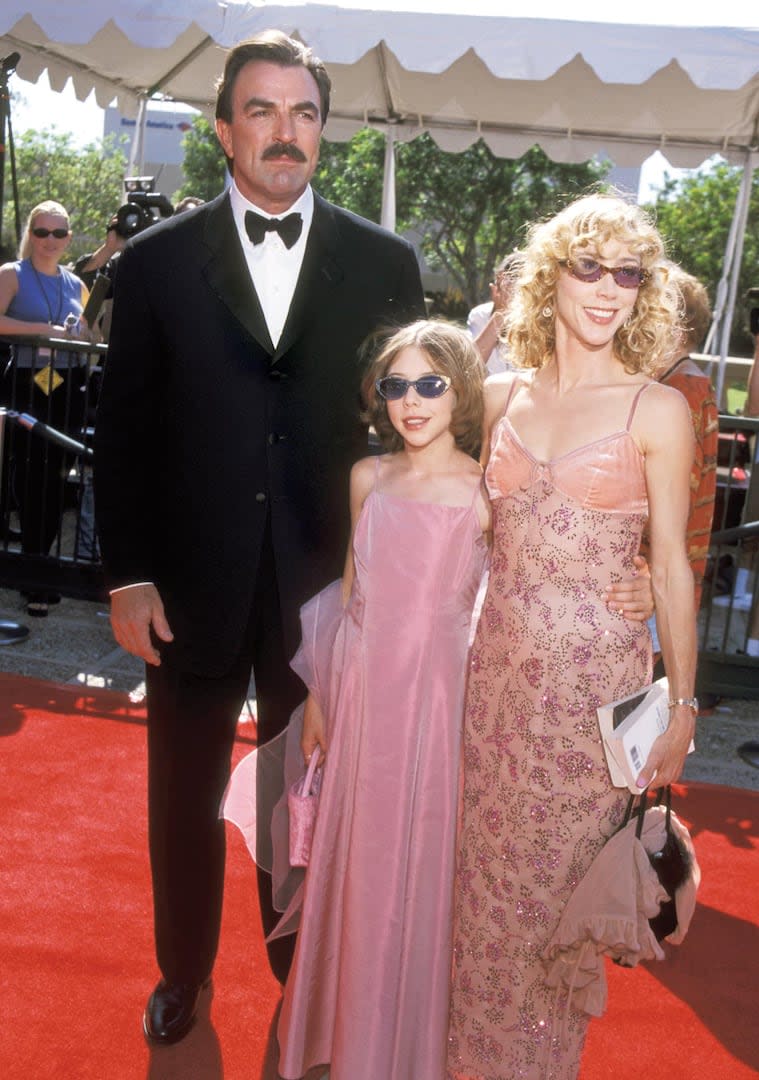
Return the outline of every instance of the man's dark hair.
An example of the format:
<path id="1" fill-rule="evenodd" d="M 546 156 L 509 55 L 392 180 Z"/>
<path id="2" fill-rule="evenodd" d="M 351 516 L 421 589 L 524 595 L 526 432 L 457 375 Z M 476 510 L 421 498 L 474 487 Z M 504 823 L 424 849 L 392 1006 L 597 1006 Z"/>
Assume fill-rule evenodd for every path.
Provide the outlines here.
<path id="1" fill-rule="evenodd" d="M 228 52 L 223 73 L 216 85 L 217 94 L 215 115 L 228 123 L 232 123 L 232 96 L 236 79 L 241 69 L 250 61 L 264 61 L 284 67 L 304 66 L 316 81 L 319 91 L 322 126 L 327 120 L 330 104 L 331 81 L 323 62 L 315 56 L 308 47 L 278 30 L 266 30 L 237 44 Z"/>

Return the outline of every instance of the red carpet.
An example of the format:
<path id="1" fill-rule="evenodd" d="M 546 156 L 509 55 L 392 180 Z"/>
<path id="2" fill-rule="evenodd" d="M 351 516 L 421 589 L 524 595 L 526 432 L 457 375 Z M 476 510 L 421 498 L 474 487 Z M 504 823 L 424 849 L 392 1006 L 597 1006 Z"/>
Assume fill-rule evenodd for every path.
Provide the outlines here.
<path id="1" fill-rule="evenodd" d="M 266 965 L 258 922 L 254 872 L 237 832 L 231 828 L 224 923 L 213 991 L 206 994 L 197 1026 L 179 1046 L 150 1052 L 139 1026 L 144 1000 L 156 977 L 152 950 L 145 805 L 144 714 L 119 693 L 92 691 L 0 675 L 0 721 L 3 813 L 0 906 L 0 1076 L 14 1080 L 275 1080 L 270 1061 L 265 1061 L 270 1027 L 279 994 Z M 627 972 L 609 965 L 610 1005 L 606 1017 L 591 1026 L 581 1080 L 626 1080 L 649 1074 L 673 1080 L 738 1080 L 759 1075 L 759 916 L 758 893 L 759 794 L 692 784 L 677 799 L 678 809 L 691 826 L 704 876 L 699 905 L 686 943 L 662 964 Z M 241 739 L 235 752 L 240 757 L 251 745 Z"/>

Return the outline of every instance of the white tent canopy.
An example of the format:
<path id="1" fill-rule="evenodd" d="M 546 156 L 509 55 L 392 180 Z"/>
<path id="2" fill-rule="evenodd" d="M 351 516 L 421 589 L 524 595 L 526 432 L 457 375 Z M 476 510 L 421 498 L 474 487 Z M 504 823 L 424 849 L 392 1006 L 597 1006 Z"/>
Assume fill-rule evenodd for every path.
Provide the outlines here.
<path id="1" fill-rule="evenodd" d="M 69 76 L 80 99 L 93 91 L 103 107 L 116 98 L 122 111 L 135 116 L 139 100 L 154 91 L 207 111 L 213 98 L 213 83 L 223 64 L 223 49 L 262 28 L 276 26 L 305 40 L 327 63 L 334 82 L 333 111 L 326 134 L 330 138 L 348 138 L 362 125 L 393 126 L 397 138 L 409 138 L 427 129 L 443 149 L 463 150 L 481 135 L 497 156 L 518 157 L 536 142 L 555 160 L 577 163 L 604 147 L 618 165 L 637 165 L 659 147 L 673 166 L 694 167 L 716 152 L 735 163 L 744 163 L 748 147 L 757 145 L 759 116 L 759 30 L 606 24 L 465 14 L 473 6 L 461 0 L 462 15 L 431 15 L 412 11 L 378 12 L 318 3 L 262 5 L 231 0 L 97 0 L 6 0 L 0 13 L 0 56 L 19 51 L 18 76 L 33 81 L 46 69 L 53 89 L 61 89 Z"/>
<path id="2" fill-rule="evenodd" d="M 552 160 L 579 163 L 602 149 L 620 166 L 638 165 L 658 148 L 675 167 L 696 167 L 715 153 L 745 169 L 717 300 L 715 326 L 721 321 L 721 354 L 724 359 L 735 297 L 752 170 L 759 162 L 759 28 L 636 25 L 472 14 L 482 0 L 461 0 L 461 13 L 449 15 L 415 11 L 375 11 L 318 2 L 267 4 L 220 0 L 5 0 L 0 15 L 0 58 L 18 52 L 17 74 L 34 82 L 46 69 L 52 87 L 60 90 L 70 77 L 81 100 L 93 90 L 102 107 L 116 98 L 123 113 L 134 116 L 149 96 L 158 93 L 209 112 L 225 48 L 263 28 L 277 27 L 304 40 L 327 63 L 333 82 L 332 112 L 325 133 L 329 139 L 346 139 L 366 124 L 389 133 L 385 177 L 392 176 L 392 144 L 427 131 L 444 150 L 462 151 L 481 136 L 497 156 L 519 157 L 537 142 Z M 393 227 L 393 191 L 386 184 L 382 221 Z"/>

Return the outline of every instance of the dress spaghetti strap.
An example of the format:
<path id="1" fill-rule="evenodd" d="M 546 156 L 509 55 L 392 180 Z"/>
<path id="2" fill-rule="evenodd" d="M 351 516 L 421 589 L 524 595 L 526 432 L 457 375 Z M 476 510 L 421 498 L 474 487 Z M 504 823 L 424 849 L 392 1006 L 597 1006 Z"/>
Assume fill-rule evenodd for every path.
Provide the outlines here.
<path id="1" fill-rule="evenodd" d="M 506 416 L 507 412 L 512 400 L 516 387 L 523 381 L 516 375 L 511 382 L 508 395 L 502 411 L 502 416 Z"/>
<path id="2" fill-rule="evenodd" d="M 625 431 L 629 433 L 638 402 L 643 392 L 654 383 L 652 382 L 646 383 L 641 386 L 637 392 L 632 402 L 625 428 Z"/>

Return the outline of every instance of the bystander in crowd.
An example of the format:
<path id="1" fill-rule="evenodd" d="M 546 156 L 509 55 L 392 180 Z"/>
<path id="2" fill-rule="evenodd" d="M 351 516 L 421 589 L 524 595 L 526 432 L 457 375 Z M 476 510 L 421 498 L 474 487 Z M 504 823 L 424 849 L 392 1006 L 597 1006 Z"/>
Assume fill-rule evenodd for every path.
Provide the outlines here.
<path id="1" fill-rule="evenodd" d="M 469 313 L 467 320 L 467 327 L 485 364 L 488 376 L 510 369 L 507 348 L 501 337 L 504 319 L 513 287 L 513 277 L 518 264 L 518 252 L 512 252 L 497 263 L 493 271 L 493 279 L 490 284 L 491 300 L 476 306 Z"/>

